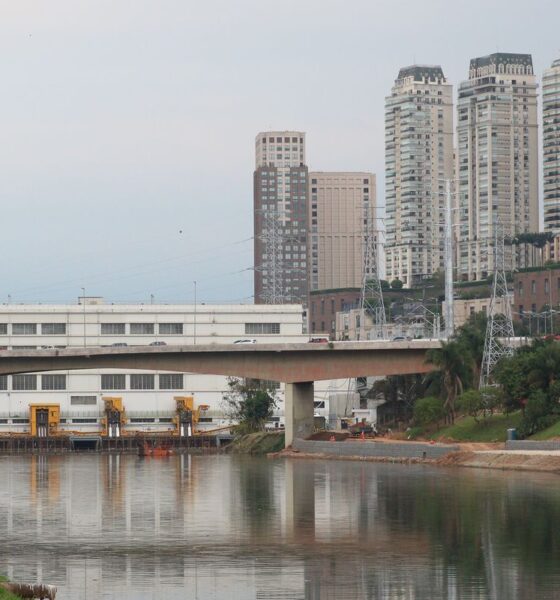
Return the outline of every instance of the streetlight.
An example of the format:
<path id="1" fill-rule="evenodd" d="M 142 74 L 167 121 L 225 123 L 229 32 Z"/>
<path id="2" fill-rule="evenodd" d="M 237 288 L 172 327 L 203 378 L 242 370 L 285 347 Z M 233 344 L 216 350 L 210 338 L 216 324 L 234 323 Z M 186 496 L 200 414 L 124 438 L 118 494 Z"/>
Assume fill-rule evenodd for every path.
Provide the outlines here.
<path id="1" fill-rule="evenodd" d="M 85 348 L 87 346 L 86 339 L 86 298 L 85 287 L 82 287 L 82 293 L 83 315 L 83 344 Z"/>
<path id="2" fill-rule="evenodd" d="M 197 335 L 196 329 L 197 321 L 197 284 L 196 279 L 194 282 L 193 280 L 194 288 L 194 322 L 193 331 L 194 345 L 196 345 Z"/>

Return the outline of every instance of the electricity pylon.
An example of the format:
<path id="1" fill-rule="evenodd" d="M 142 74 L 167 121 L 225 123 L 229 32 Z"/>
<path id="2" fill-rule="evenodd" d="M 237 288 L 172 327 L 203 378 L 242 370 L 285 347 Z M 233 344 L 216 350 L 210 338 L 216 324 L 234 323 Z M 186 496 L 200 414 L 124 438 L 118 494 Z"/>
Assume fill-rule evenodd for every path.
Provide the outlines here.
<path id="1" fill-rule="evenodd" d="M 265 304 L 283 304 L 287 299 L 284 287 L 283 247 L 284 237 L 280 211 L 276 210 L 259 210 L 258 212 L 262 218 L 262 228 L 259 237 L 264 246 L 264 261 L 256 268 L 262 273 L 263 281 L 263 290 L 261 296 Z"/>
<path id="2" fill-rule="evenodd" d="M 479 387 L 482 388 L 492 384 L 495 367 L 502 358 L 513 354 L 513 349 L 511 345 L 511 339 L 514 335 L 510 297 L 507 284 L 505 265 L 505 252 L 504 229 L 499 223 L 495 223 L 494 229 L 493 268 L 493 283 L 492 294 L 489 308 L 483 357 L 480 376 Z M 498 299 L 503 301 L 503 312 L 498 312 Z"/>
<path id="3" fill-rule="evenodd" d="M 366 339 L 365 321 L 366 315 L 370 315 L 374 326 L 373 333 L 374 338 L 384 339 L 387 334 L 386 317 L 383 296 L 379 274 L 379 260 L 377 232 L 368 205 L 366 213 L 363 241 L 363 257 L 362 284 L 360 300 L 360 328 L 359 335 L 360 339 Z"/>

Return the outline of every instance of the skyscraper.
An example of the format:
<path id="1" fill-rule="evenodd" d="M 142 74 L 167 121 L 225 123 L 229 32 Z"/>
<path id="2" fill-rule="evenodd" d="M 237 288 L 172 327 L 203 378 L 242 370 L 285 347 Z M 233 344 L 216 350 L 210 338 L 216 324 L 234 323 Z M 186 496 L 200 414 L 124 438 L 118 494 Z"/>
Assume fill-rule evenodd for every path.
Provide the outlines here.
<path id="1" fill-rule="evenodd" d="M 374 174 L 365 172 L 309 172 L 309 194 L 310 202 L 309 219 L 310 225 L 309 256 L 308 263 L 310 267 L 309 282 L 310 291 L 354 287 L 360 287 L 362 282 L 363 248 L 365 226 L 364 221 L 368 216 L 375 221 L 376 209 L 376 179 Z"/>
<path id="2" fill-rule="evenodd" d="M 414 65 L 400 70 L 392 90 L 385 103 L 386 234 L 386 275 L 388 280 L 399 279 L 407 286 L 419 285 L 436 271 L 443 268 L 444 255 L 443 228 L 445 200 L 444 195 L 444 179 L 453 178 L 453 120 L 452 87 L 447 81 L 440 66 Z"/>
<path id="3" fill-rule="evenodd" d="M 294 131 L 273 131 L 259 133 L 256 137 L 256 165 L 254 175 L 254 297 L 256 303 L 307 303 L 307 293 L 308 169 L 305 163 L 305 133 Z"/>
<path id="4" fill-rule="evenodd" d="M 543 172 L 544 194 L 544 231 L 560 234 L 560 59 L 556 59 L 550 68 L 544 71 L 542 87 L 543 117 Z"/>
<path id="5" fill-rule="evenodd" d="M 478 280 L 486 278 L 493 269 L 491 242 L 495 224 L 499 223 L 506 236 L 514 238 L 517 233 L 538 232 L 538 208 L 537 85 L 533 70 L 531 54 L 497 53 L 470 60 L 469 80 L 460 84 L 458 96 L 457 151 L 458 185 L 455 218 L 458 224 L 457 267 L 459 277 L 464 280 Z M 506 250 L 506 264 L 508 268 L 527 266 L 528 260 L 520 246 L 507 245 Z"/>

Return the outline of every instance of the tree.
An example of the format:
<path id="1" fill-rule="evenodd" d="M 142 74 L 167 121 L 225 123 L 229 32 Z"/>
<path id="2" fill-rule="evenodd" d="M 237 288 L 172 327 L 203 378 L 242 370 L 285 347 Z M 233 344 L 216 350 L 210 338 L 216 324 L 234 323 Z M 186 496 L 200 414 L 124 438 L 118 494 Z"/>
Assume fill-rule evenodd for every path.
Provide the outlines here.
<path id="1" fill-rule="evenodd" d="M 457 405 L 460 410 L 470 415 L 478 422 L 480 418 L 485 419 L 491 415 L 503 405 L 503 393 L 501 389 L 497 387 L 486 387 L 480 390 L 471 389 L 464 392 L 457 400 Z"/>
<path id="2" fill-rule="evenodd" d="M 403 287 L 403 283 L 402 281 L 398 279 L 393 279 L 395 280 L 392 280 L 390 285 L 393 290 L 401 290 Z"/>
<path id="3" fill-rule="evenodd" d="M 238 422 L 238 430 L 243 433 L 255 432 L 264 430 L 265 423 L 272 415 L 277 403 L 275 386 L 274 382 L 251 379 L 242 379 L 231 377 L 227 379 L 228 391 L 224 394 L 223 399 L 228 417 Z"/>
<path id="4" fill-rule="evenodd" d="M 521 436 L 527 436 L 548 426 L 560 417 L 560 408 L 559 404 L 560 394 L 560 343 L 553 341 L 539 341 L 534 342 L 532 346 L 519 349 L 514 356 L 502 361 L 497 370 L 496 380 L 502 385 L 506 407 L 511 410 L 522 408 L 524 412 L 520 430 Z"/>
<path id="5" fill-rule="evenodd" d="M 472 384 L 477 388 L 479 383 L 480 375 L 480 370 L 483 357 L 487 320 L 485 313 L 477 313 L 471 316 L 469 320 L 463 326 L 459 328 L 455 336 L 458 341 L 465 349 L 469 356 L 468 360 L 472 373 Z"/>
<path id="6" fill-rule="evenodd" d="M 455 412 L 455 401 L 458 395 L 463 393 L 465 385 L 469 378 L 469 373 L 468 364 L 465 360 L 465 352 L 463 347 L 457 340 L 452 340 L 447 342 L 442 342 L 441 348 L 432 349 L 427 354 L 427 362 L 437 367 L 441 373 L 442 392 L 444 393 L 444 407 L 450 422 L 454 422 Z"/>
<path id="7" fill-rule="evenodd" d="M 446 412 L 444 404 L 440 398 L 431 396 L 433 397 L 420 398 L 414 405 L 414 421 L 419 425 L 437 424 L 446 417 Z"/>

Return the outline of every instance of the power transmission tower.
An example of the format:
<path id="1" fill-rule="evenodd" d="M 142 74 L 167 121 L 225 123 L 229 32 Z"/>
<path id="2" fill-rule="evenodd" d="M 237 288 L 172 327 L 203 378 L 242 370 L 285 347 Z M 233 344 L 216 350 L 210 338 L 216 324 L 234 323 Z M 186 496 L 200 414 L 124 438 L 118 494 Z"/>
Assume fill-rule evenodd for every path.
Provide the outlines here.
<path id="1" fill-rule="evenodd" d="M 493 268 L 493 287 L 488 316 L 483 357 L 481 368 L 479 387 L 482 388 L 494 383 L 492 378 L 495 367 L 504 356 L 510 356 L 514 353 L 510 342 L 514 335 L 510 297 L 507 285 L 505 262 L 505 252 L 504 229 L 499 223 L 495 223 L 494 229 Z M 503 311 L 499 311 L 498 300 L 502 299 Z"/>
<path id="2" fill-rule="evenodd" d="M 263 283 L 263 290 L 261 296 L 265 304 L 281 304 L 286 302 L 287 298 L 284 287 L 284 275 L 283 254 L 284 234 L 281 219 L 281 213 L 277 210 L 259 210 L 258 212 L 262 218 L 262 228 L 259 237 L 264 246 L 264 259 L 262 264 L 256 268 L 262 273 Z"/>
<path id="3" fill-rule="evenodd" d="M 369 205 L 366 210 L 363 240 L 363 259 L 362 286 L 360 300 L 360 330 L 359 335 L 360 339 L 366 339 L 366 315 L 370 315 L 374 324 L 373 337 L 384 339 L 387 334 L 386 317 L 383 296 L 379 274 L 379 259 L 377 233 L 374 223 L 375 222 L 370 213 Z"/>

